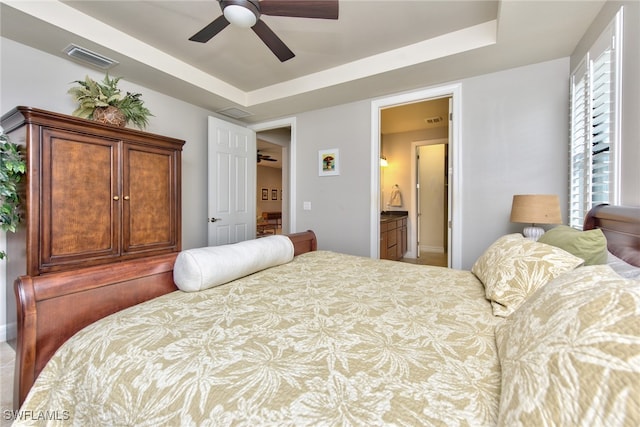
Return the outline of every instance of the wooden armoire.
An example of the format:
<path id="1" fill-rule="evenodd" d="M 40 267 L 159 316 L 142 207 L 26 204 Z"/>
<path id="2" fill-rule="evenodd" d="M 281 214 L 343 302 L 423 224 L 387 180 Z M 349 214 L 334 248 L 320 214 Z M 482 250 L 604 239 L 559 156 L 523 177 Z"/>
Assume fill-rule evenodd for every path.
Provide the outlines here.
<path id="1" fill-rule="evenodd" d="M 26 219 L 19 233 L 7 233 L 7 256 L 12 267 L 7 272 L 7 285 L 11 283 L 10 274 L 32 276 L 130 259 L 181 251 L 181 153 L 184 141 L 130 129 L 105 125 L 89 120 L 27 107 L 17 107 L 2 117 L 2 125 L 12 142 L 26 146 L 27 166 L 24 203 Z"/>

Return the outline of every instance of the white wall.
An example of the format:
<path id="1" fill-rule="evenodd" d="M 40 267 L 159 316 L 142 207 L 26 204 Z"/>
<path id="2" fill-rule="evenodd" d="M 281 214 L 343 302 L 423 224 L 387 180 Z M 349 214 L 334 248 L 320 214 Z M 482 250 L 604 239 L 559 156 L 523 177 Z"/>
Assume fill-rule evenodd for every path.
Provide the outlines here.
<path id="1" fill-rule="evenodd" d="M 462 170 L 463 237 L 462 268 L 470 268 L 475 260 L 493 240 L 504 233 L 522 231 L 522 225 L 509 223 L 509 218 L 513 194 L 542 193 L 559 195 L 565 224 L 568 186 L 568 77 L 569 60 L 565 58 L 468 79 L 463 82 Z"/>
<path id="2" fill-rule="evenodd" d="M 370 104 L 367 100 L 301 114 L 297 116 L 297 145 L 296 149 L 297 179 L 296 210 L 298 230 L 313 229 L 317 235 L 319 249 L 333 250 L 363 256 L 369 256 L 369 210 L 371 201 L 370 186 L 371 167 L 370 140 Z M 319 177 L 318 172 L 318 150 L 338 148 L 340 152 L 340 175 Z M 303 201 L 311 201 L 311 210 L 303 210 Z"/>

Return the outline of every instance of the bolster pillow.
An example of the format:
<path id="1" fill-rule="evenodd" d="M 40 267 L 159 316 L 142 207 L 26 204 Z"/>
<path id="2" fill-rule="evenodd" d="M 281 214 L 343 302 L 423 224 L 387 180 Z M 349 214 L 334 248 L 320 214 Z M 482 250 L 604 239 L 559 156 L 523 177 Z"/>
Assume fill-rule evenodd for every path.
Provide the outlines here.
<path id="1" fill-rule="evenodd" d="M 188 292 L 194 292 L 221 285 L 236 279 L 270 267 L 286 263 L 292 260 L 294 255 L 294 245 L 288 237 L 280 235 L 266 237 L 227 245 L 191 249 L 180 252 L 175 263 L 173 273 L 175 283 L 180 290 Z"/>

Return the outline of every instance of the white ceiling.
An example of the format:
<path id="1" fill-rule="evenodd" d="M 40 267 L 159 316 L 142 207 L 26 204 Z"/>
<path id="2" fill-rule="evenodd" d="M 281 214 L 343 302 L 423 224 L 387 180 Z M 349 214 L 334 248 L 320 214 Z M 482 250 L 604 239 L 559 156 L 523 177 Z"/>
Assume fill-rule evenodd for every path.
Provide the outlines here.
<path id="1" fill-rule="evenodd" d="M 229 26 L 206 44 L 192 42 L 187 39 L 222 13 L 216 1 L 55 1 L 22 1 L 0 0 L 1 35 L 58 56 L 66 56 L 62 51 L 71 42 L 121 62 L 109 73 L 215 112 L 234 106 L 251 114 L 241 121 L 255 123 L 314 109 L 402 92 L 490 72 L 568 56 L 604 4 L 603 0 L 534 1 L 516 0 L 489 1 L 373 0 L 340 0 L 338 20 L 263 16 L 262 18 L 297 56 L 282 64 L 251 30 Z"/>

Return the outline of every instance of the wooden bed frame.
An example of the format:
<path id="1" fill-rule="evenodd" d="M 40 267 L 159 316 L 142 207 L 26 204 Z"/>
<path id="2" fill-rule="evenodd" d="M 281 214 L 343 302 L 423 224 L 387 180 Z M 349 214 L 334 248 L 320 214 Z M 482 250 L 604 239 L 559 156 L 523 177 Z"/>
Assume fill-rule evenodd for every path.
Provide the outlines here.
<path id="1" fill-rule="evenodd" d="M 177 290 L 173 280 L 173 266 L 177 253 L 169 254 L 64 272 L 48 274 L 34 277 L 26 276 L 19 277 L 14 283 L 17 305 L 17 336 L 13 402 L 14 409 L 18 410 L 38 375 L 57 349 L 74 334 L 86 326 L 104 317 L 134 305 Z M 288 235 L 294 245 L 294 255 L 317 250 L 317 238 L 311 230 Z"/>
<path id="2" fill-rule="evenodd" d="M 139 303 L 176 290 L 173 280 L 173 266 L 177 253 L 88 268 L 71 272 L 55 273 L 34 277 L 20 277 L 15 283 L 18 323 L 18 330 L 14 384 L 14 406 L 17 410 L 24 400 L 35 379 L 56 350 L 77 331 L 103 317 Z M 602 229 L 607 238 L 609 251 L 632 265 L 640 266 L 640 207 L 628 207 L 601 205 L 592 209 L 585 218 L 584 230 L 596 228 Z M 296 255 L 318 249 L 316 238 L 312 231 L 289 235 L 294 244 Z"/>
<path id="3" fill-rule="evenodd" d="M 596 228 L 600 228 L 606 236 L 609 251 L 614 255 L 630 264 L 636 266 L 640 266 L 640 207 L 635 207 L 615 206 L 603 204 L 595 207 L 590 210 L 586 216 L 583 229 L 587 230 Z"/>

